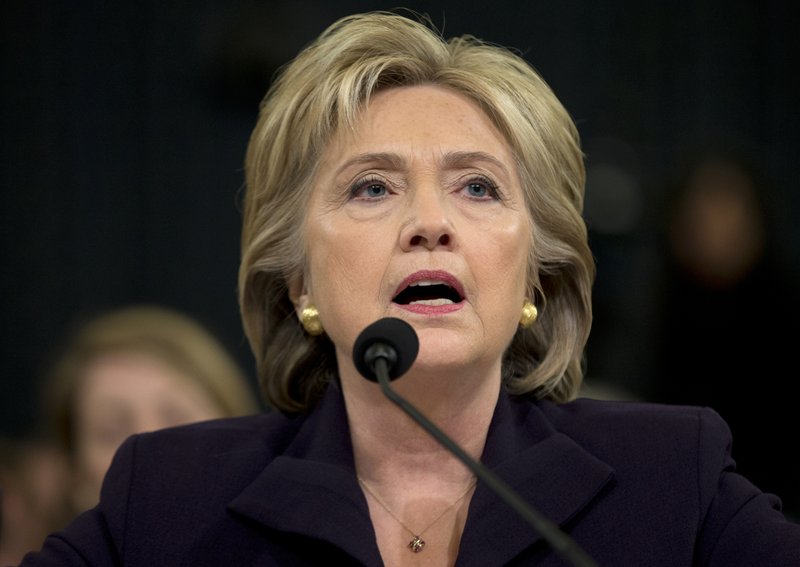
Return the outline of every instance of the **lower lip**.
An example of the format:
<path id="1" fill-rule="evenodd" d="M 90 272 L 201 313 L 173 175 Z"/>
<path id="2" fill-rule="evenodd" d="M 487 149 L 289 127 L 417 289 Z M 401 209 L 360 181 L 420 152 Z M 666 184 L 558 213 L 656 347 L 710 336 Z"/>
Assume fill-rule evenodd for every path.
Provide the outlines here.
<path id="1" fill-rule="evenodd" d="M 457 303 L 438 305 L 412 304 L 395 304 L 397 307 L 406 311 L 422 315 L 433 316 L 445 315 L 459 310 L 463 308 L 464 302 Z"/>

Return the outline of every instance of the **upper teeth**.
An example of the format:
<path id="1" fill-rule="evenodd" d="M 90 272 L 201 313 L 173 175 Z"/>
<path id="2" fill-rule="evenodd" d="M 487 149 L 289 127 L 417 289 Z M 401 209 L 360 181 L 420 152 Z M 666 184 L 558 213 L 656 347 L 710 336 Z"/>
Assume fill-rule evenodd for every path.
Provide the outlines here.
<path id="1" fill-rule="evenodd" d="M 449 285 L 444 282 L 439 280 L 419 280 L 410 284 L 410 287 L 417 286 L 422 286 L 443 285 Z"/>

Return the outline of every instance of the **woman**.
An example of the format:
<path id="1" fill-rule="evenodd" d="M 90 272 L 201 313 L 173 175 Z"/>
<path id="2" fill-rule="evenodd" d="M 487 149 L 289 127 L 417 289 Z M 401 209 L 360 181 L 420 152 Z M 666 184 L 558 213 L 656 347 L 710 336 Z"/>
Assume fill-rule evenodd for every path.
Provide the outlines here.
<path id="1" fill-rule="evenodd" d="M 119 445 L 132 434 L 203 420 L 252 414 L 259 410 L 249 384 L 236 363 L 217 340 L 196 321 L 174 310 L 154 305 L 136 305 L 109 311 L 83 324 L 68 338 L 50 372 L 45 389 L 46 414 L 50 418 L 53 433 L 67 460 L 69 485 L 65 505 L 69 518 L 97 504 L 103 478 Z"/>
<path id="2" fill-rule="evenodd" d="M 38 549 L 49 533 L 61 527 L 63 508 L 64 482 L 67 474 L 63 456 L 52 443 L 37 436 L 18 438 L 0 436 L 0 538 L 0 565 L 18 564 L 26 553 L 33 549 Z"/>
<path id="3" fill-rule="evenodd" d="M 244 325 L 255 354 L 266 399 L 280 412 L 135 436 L 120 449 L 105 482 L 100 504 L 24 564 L 129 565 L 564 565 L 561 559 L 529 526 L 382 395 L 377 385 L 360 377 L 350 357 L 354 341 L 365 325 L 389 315 L 411 323 L 420 338 L 419 358 L 395 388 L 460 444 L 578 542 L 601 565 L 790 565 L 800 553 L 800 530 L 774 509 L 777 503 L 731 471 L 726 425 L 710 410 L 571 400 L 581 381 L 581 355 L 591 322 L 590 291 L 594 270 L 581 215 L 584 174 L 577 133 L 569 116 L 541 78 L 518 56 L 467 37 L 445 42 L 424 25 L 399 15 L 378 13 L 348 17 L 334 24 L 287 67 L 268 92 L 248 150 L 240 292 Z"/>

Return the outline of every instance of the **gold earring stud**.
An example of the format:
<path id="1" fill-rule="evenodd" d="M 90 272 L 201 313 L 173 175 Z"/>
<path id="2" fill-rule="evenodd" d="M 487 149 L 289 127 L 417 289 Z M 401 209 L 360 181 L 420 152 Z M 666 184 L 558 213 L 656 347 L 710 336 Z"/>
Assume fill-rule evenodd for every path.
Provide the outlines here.
<path id="1" fill-rule="evenodd" d="M 519 323 L 522 328 L 528 328 L 532 326 L 536 320 L 538 316 L 538 309 L 533 303 L 528 300 L 526 300 L 523 305 Z"/>
<path id="2" fill-rule="evenodd" d="M 323 333 L 323 327 L 319 315 L 318 309 L 315 306 L 311 305 L 302 310 L 300 318 L 302 326 L 307 333 L 312 336 L 317 336 Z"/>

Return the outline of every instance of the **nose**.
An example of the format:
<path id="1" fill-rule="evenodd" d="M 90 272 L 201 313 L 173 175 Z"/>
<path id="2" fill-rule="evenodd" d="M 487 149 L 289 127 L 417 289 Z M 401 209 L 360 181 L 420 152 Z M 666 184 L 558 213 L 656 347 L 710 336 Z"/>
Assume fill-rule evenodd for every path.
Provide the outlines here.
<path id="1" fill-rule="evenodd" d="M 454 244 L 454 231 L 446 201 L 446 196 L 438 186 L 431 184 L 425 184 L 425 186 L 414 189 L 410 197 L 408 208 L 408 218 L 401 231 L 401 245 L 404 251 L 410 251 L 420 247 L 431 251 L 437 248 L 451 249 Z"/>

